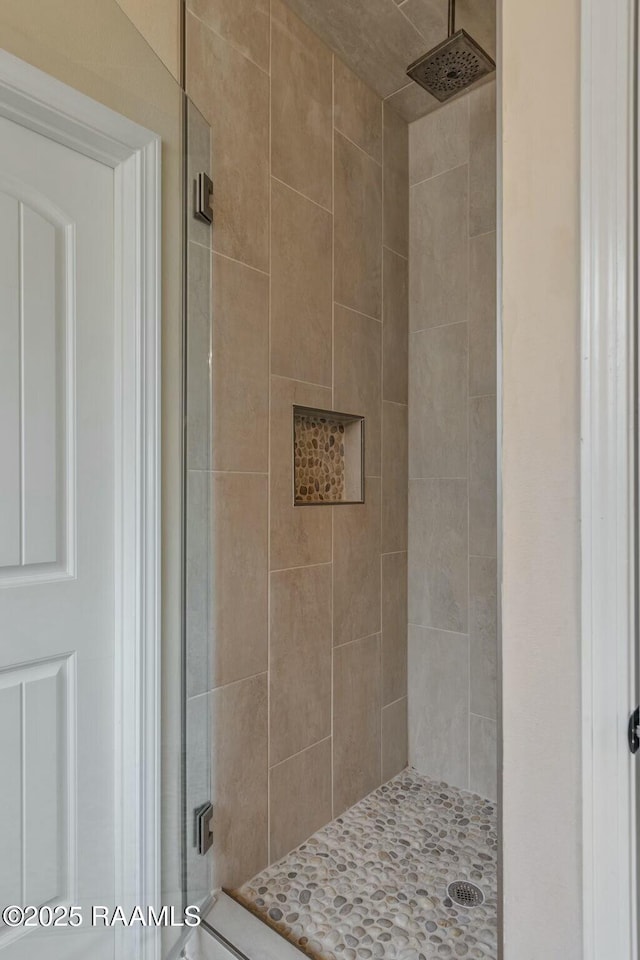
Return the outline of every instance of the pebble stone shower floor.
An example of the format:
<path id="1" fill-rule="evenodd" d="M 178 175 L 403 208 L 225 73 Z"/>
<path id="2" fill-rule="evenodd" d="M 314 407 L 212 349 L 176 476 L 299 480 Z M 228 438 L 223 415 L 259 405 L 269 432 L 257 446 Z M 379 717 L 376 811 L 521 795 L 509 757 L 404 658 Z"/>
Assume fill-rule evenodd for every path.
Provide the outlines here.
<path id="1" fill-rule="evenodd" d="M 382 786 L 311 837 L 304 844 L 233 892 L 233 896 L 311 957 L 321 960 L 428 960 L 445 957 L 478 960 L 497 958 L 497 886 L 496 863 L 497 835 L 495 805 L 481 797 L 426 778 L 409 769 Z M 457 878 L 477 884 L 486 896 L 483 904 L 469 908 L 456 905 L 447 896 L 447 886 Z"/>

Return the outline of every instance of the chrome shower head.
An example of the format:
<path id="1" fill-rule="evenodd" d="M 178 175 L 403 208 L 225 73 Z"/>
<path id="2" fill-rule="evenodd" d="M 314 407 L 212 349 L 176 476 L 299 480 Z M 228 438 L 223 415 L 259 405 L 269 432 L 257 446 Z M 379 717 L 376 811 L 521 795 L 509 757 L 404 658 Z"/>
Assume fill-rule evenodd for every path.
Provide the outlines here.
<path id="1" fill-rule="evenodd" d="M 455 32 L 454 28 L 455 8 L 455 0 L 449 0 L 449 36 L 442 42 L 412 63 L 407 70 L 407 74 L 439 101 L 443 102 L 495 70 L 495 62 L 471 36 L 462 29 Z"/>

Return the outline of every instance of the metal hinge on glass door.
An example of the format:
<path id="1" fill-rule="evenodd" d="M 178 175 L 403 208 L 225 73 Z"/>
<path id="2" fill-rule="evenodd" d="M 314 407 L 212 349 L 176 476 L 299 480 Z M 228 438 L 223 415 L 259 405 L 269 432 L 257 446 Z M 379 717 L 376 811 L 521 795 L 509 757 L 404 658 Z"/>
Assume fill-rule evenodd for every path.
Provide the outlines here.
<path id="1" fill-rule="evenodd" d="M 640 726 L 640 707 L 636 707 L 636 708 L 629 718 L 628 729 L 628 740 L 630 752 L 634 755 L 640 747 L 640 737 L 638 733 L 638 729 Z"/>
<path id="2" fill-rule="evenodd" d="M 206 854 L 213 844 L 213 833 L 212 828 L 213 806 L 211 802 L 207 802 L 195 810 L 195 824 L 196 846 L 198 854 L 202 855 Z"/>
<path id="3" fill-rule="evenodd" d="M 213 210 L 212 206 L 213 194 L 213 184 L 211 179 L 206 173 L 202 172 L 197 175 L 194 182 L 194 217 L 211 226 L 213 219 Z"/>

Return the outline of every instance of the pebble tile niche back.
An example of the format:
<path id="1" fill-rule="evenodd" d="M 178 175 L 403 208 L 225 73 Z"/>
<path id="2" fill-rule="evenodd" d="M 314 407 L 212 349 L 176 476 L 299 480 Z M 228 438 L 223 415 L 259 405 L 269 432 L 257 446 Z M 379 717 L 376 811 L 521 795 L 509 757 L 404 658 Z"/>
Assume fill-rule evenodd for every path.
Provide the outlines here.
<path id="1" fill-rule="evenodd" d="M 294 505 L 301 506 L 358 503 L 364 503 L 364 417 L 314 408 L 293 406 L 293 449 Z"/>

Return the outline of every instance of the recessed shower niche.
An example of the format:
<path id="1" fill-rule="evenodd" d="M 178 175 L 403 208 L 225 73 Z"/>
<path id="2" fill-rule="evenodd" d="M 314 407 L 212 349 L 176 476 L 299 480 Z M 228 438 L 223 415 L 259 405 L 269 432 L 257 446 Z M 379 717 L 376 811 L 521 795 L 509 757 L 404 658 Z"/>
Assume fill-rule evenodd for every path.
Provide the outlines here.
<path id="1" fill-rule="evenodd" d="M 293 405 L 293 451 L 294 505 L 299 506 L 357 503 L 364 503 L 364 417 Z"/>

